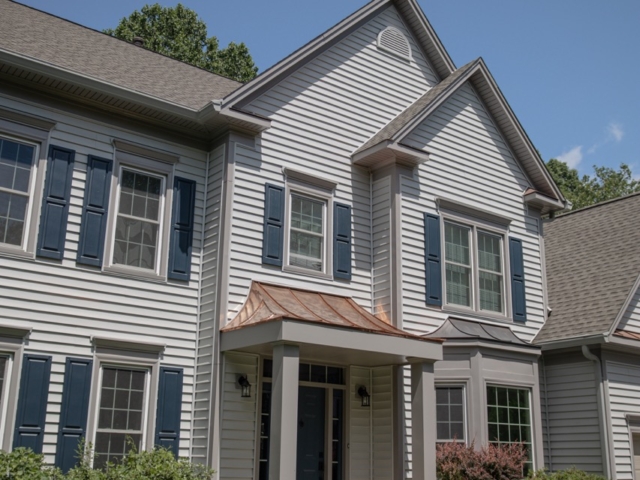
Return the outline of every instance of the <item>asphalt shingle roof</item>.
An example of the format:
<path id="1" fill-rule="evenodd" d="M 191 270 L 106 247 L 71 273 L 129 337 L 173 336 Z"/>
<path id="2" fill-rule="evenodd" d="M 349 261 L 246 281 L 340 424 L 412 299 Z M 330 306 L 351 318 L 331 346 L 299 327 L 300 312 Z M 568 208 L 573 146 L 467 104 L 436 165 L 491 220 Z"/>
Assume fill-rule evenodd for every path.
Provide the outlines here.
<path id="1" fill-rule="evenodd" d="M 538 343 L 601 334 L 609 331 L 640 272 L 640 194 L 634 194 L 562 215 L 544 225 L 545 248 L 549 301 L 553 312 L 533 342 Z"/>
<path id="2" fill-rule="evenodd" d="M 153 52 L 80 25 L 9 0 L 0 0 L 0 44 L 4 50 L 88 77 L 196 110 L 204 106 L 214 99 L 221 99 L 243 84 Z"/>

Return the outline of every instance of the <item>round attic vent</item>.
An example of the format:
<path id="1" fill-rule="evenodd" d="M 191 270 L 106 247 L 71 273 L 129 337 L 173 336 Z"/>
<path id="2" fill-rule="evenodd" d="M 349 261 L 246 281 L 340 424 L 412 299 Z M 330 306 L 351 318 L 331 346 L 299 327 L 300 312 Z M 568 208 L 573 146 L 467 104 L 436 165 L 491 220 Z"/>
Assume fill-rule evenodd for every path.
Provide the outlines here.
<path id="1" fill-rule="evenodd" d="M 387 27 L 379 33 L 377 41 L 378 48 L 408 60 L 411 60 L 411 49 L 408 41 L 405 35 L 401 31 L 394 27 Z"/>

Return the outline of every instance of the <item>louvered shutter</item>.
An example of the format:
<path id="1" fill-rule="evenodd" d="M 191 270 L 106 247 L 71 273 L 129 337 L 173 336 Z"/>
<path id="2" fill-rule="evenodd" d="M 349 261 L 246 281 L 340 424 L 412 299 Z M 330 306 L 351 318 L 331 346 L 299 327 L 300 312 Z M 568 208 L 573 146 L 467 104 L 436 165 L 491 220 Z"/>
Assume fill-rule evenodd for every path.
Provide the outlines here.
<path id="1" fill-rule="evenodd" d="M 263 263 L 282 267 L 283 261 L 284 225 L 284 214 L 285 192 L 283 187 L 270 184 L 265 184 L 265 204 L 264 221 L 263 244 L 263 252 L 262 259 Z"/>
<path id="2" fill-rule="evenodd" d="M 511 273 L 511 291 L 513 311 L 513 319 L 516 321 L 526 321 L 526 299 L 525 290 L 524 267 L 523 251 L 522 242 L 520 239 L 509 237 L 509 246 Z"/>
<path id="3" fill-rule="evenodd" d="M 77 263 L 101 267 L 103 262 L 104 246 L 106 232 L 112 168 L 113 162 L 108 159 L 99 158 L 89 155 L 87 166 L 87 175 L 77 257 Z"/>
<path id="4" fill-rule="evenodd" d="M 32 449 L 36 453 L 42 453 L 44 431 L 51 367 L 52 357 L 48 356 L 25 354 L 23 358 L 22 370 L 18 400 L 13 448 L 24 447 Z"/>
<path id="5" fill-rule="evenodd" d="M 67 358 L 65 370 L 57 446 L 55 465 L 65 473 L 78 463 L 78 449 L 81 439 L 86 438 L 86 430 L 92 371 L 92 361 L 88 359 Z"/>
<path id="6" fill-rule="evenodd" d="M 156 424 L 155 445 L 169 449 L 177 458 L 178 454 L 180 432 L 180 418 L 182 401 L 183 381 L 183 370 L 178 368 L 165 367 L 161 367 L 160 372 L 157 409 L 156 416 Z"/>
<path id="7" fill-rule="evenodd" d="M 196 182 L 192 180 L 176 177 L 174 181 L 171 235 L 170 245 L 168 278 L 178 280 L 188 281 L 190 277 L 193 236 Z"/>
<path id="8" fill-rule="evenodd" d="M 334 203 L 334 229 L 333 234 L 334 238 L 333 247 L 333 274 L 334 278 L 351 280 L 351 206 L 337 203 Z"/>
<path id="9" fill-rule="evenodd" d="M 442 306 L 442 284 L 441 251 L 440 220 L 439 216 L 429 214 L 425 214 L 425 264 L 426 270 L 425 274 L 426 290 L 426 304 L 436 306 Z"/>
<path id="10" fill-rule="evenodd" d="M 37 253 L 38 256 L 51 258 L 59 260 L 63 258 L 70 198 L 75 151 L 51 145 L 49 152 L 40 224 Z"/>

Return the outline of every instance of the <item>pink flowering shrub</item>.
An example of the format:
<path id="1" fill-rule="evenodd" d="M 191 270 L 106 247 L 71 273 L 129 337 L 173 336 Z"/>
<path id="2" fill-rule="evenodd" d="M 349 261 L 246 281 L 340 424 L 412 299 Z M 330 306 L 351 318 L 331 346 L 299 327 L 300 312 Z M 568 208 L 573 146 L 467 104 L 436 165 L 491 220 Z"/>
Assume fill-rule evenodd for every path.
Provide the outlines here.
<path id="1" fill-rule="evenodd" d="M 507 445 L 489 445 L 476 452 L 473 444 L 468 446 L 463 443 L 453 442 L 437 445 L 437 472 L 439 480 L 514 480 L 523 478 L 523 467 L 527 460 L 527 455 L 525 447 L 519 443 Z"/>

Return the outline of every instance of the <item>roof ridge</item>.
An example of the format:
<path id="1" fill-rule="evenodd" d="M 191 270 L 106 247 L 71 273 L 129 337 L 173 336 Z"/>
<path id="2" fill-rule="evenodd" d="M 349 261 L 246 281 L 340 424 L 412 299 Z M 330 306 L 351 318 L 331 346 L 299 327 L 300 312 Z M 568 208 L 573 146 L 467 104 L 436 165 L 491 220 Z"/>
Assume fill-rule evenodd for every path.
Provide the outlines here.
<path id="1" fill-rule="evenodd" d="M 94 33 L 100 34 L 136 48 L 140 48 L 143 50 L 180 63 L 188 66 L 208 73 L 233 82 L 238 83 L 238 88 L 244 85 L 244 83 L 206 69 L 175 58 L 160 52 L 155 51 L 148 48 L 135 45 L 133 43 L 106 33 L 102 31 L 52 13 L 20 2 L 16 0 L 7 0 L 10 2 L 21 7 L 24 7 L 37 12 L 57 19 L 84 29 Z"/>
<path id="2" fill-rule="evenodd" d="M 572 210 L 562 214 L 555 217 L 552 221 L 555 221 L 573 214 L 580 213 L 585 211 L 603 206 L 620 201 L 624 201 L 633 197 L 640 196 L 640 191 L 633 193 L 596 203 L 596 204 L 589 205 L 576 210 Z"/>

